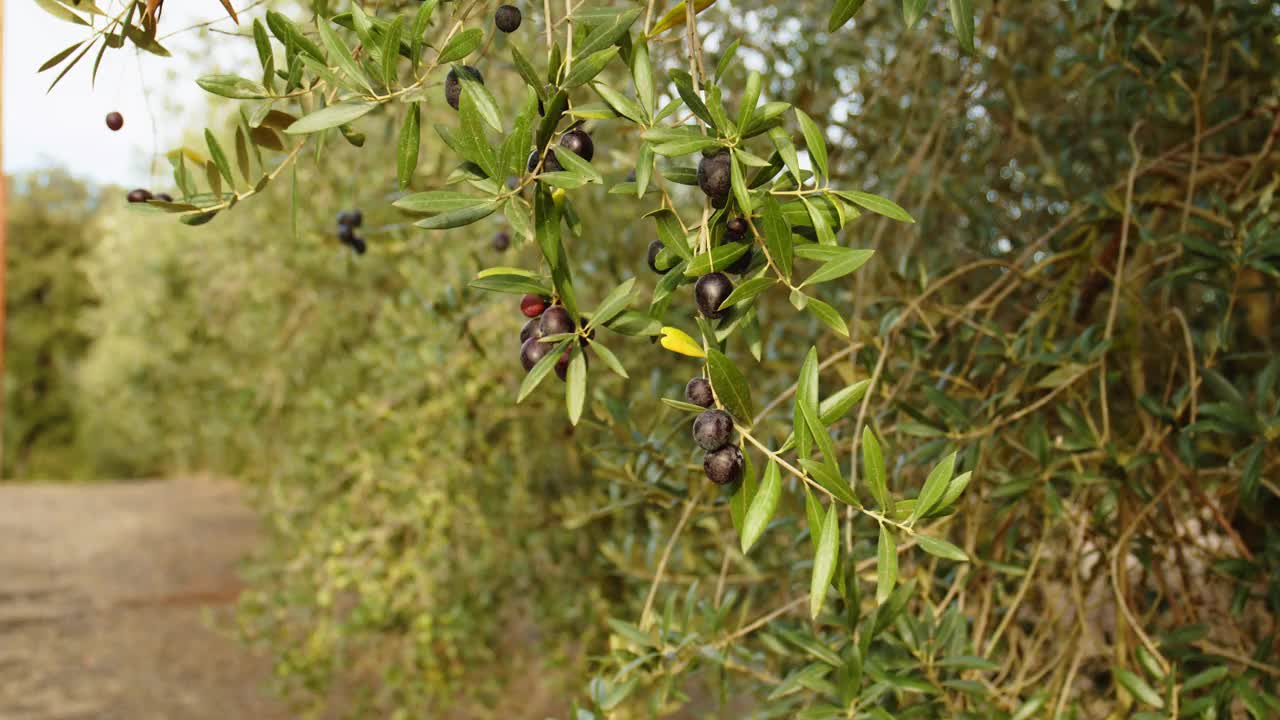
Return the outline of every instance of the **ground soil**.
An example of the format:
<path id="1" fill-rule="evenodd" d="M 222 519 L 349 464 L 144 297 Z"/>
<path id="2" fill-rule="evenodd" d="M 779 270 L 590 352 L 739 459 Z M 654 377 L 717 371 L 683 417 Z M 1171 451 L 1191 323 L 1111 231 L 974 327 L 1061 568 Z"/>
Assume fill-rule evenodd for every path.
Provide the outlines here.
<path id="1" fill-rule="evenodd" d="M 231 633 L 232 612 L 240 590 L 237 567 L 258 539 L 258 524 L 234 483 L 203 478 L 96 485 L 0 484 L 0 720 L 142 720 L 180 718 L 187 720 L 238 718 L 270 720 L 292 716 L 269 693 L 270 662 L 246 649 Z"/>

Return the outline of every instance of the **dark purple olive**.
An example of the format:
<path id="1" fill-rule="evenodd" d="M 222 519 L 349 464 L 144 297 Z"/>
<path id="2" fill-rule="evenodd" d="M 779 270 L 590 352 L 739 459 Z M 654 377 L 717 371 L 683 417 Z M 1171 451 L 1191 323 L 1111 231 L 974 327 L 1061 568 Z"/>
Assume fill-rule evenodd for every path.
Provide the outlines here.
<path id="1" fill-rule="evenodd" d="M 741 241 L 747 234 L 749 227 L 747 223 L 744 219 L 739 217 L 728 220 L 726 237 L 733 241 Z"/>
<path id="2" fill-rule="evenodd" d="M 542 337 L 539 318 L 530 318 L 521 329 L 520 338 L 521 345 L 531 338 L 536 340 Z"/>
<path id="3" fill-rule="evenodd" d="M 657 264 L 658 254 L 666 247 L 660 240 L 654 240 L 649 244 L 647 255 L 647 262 L 652 271 L 659 274 L 665 274 L 671 270 L 673 266 L 660 269 Z"/>
<path id="4" fill-rule="evenodd" d="M 570 363 L 572 359 L 572 345 L 562 353 L 555 366 L 555 372 L 558 378 L 563 381 L 567 380 L 567 374 Z M 589 357 L 583 354 L 584 364 L 589 363 Z M 579 352 L 583 352 L 581 349 Z"/>
<path id="5" fill-rule="evenodd" d="M 731 438 L 733 429 L 733 421 L 727 412 L 717 409 L 709 409 L 702 412 L 695 420 L 692 433 L 695 441 L 702 449 L 709 451 L 716 450 L 728 444 Z"/>
<path id="6" fill-rule="evenodd" d="M 567 310 L 562 306 L 556 305 L 546 309 L 541 318 L 541 330 L 543 336 L 548 336 L 575 332 L 575 325 Z"/>
<path id="7" fill-rule="evenodd" d="M 105 121 L 108 128 L 113 131 L 118 131 L 123 127 L 124 119 L 121 113 L 113 111 L 106 115 Z"/>
<path id="8" fill-rule="evenodd" d="M 470 78 L 483 85 L 483 77 L 479 70 L 472 66 L 465 65 L 451 70 L 446 77 L 444 88 L 446 101 L 453 109 L 458 110 L 461 92 L 461 81 L 458 76 L 459 69 Z"/>
<path id="9" fill-rule="evenodd" d="M 685 391 L 686 400 L 690 403 L 709 408 L 714 404 L 714 398 L 711 385 L 707 379 L 698 377 L 690 380 L 686 386 Z"/>
<path id="10" fill-rule="evenodd" d="M 695 284 L 695 300 L 700 311 L 706 318 L 715 319 L 723 316 L 728 311 L 720 309 L 720 305 L 729 297 L 733 290 L 733 284 L 725 274 L 720 271 L 701 276 Z"/>
<path id="11" fill-rule="evenodd" d="M 697 170 L 697 178 L 699 186 L 708 197 L 715 201 L 726 201 L 731 188 L 731 160 L 728 151 L 722 151 L 709 157 L 704 156 L 699 163 Z"/>
<path id="12" fill-rule="evenodd" d="M 745 461 L 741 451 L 736 445 L 728 445 L 704 455 L 704 471 L 709 480 L 717 484 L 723 485 L 733 483 L 741 479 L 745 465 Z"/>
<path id="13" fill-rule="evenodd" d="M 515 31 L 520 27 L 522 20 L 522 15 L 520 10 L 516 7 L 512 5 L 503 5 L 498 7 L 495 13 L 495 24 L 498 29 L 505 33 L 511 33 Z"/>
<path id="14" fill-rule="evenodd" d="M 559 144 L 585 160 L 591 161 L 594 155 L 594 145 L 590 135 L 580 129 L 575 129 L 561 136 Z"/>
<path id="15" fill-rule="evenodd" d="M 555 155 L 554 151 L 548 150 L 545 160 L 543 161 L 542 172 L 546 173 L 563 171 L 563 169 Z M 527 162 L 527 168 L 528 172 L 532 172 L 538 167 L 538 155 L 536 149 L 530 153 Z"/>
<path id="16" fill-rule="evenodd" d="M 552 345 L 540 342 L 537 338 L 530 338 L 522 344 L 520 356 L 521 363 L 526 372 L 530 371 L 540 360 L 552 350 Z"/>

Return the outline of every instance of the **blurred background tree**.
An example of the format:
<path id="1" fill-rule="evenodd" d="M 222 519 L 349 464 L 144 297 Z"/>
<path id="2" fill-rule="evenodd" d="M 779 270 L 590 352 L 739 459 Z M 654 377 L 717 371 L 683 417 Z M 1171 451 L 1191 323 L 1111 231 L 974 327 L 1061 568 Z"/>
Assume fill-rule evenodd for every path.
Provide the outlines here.
<path id="1" fill-rule="evenodd" d="M 841 244 L 878 250 L 863 271 L 816 294 L 845 313 L 853 337 L 844 339 L 774 295 L 761 296 L 760 363 L 746 362 L 757 399 L 782 399 L 757 425 L 777 446 L 788 432 L 793 378 L 808 346 L 818 346 L 825 392 L 870 378 L 869 402 L 832 427 L 837 447 L 853 449 L 866 423 L 883 439 L 894 492 L 920 487 L 929 466 L 956 448 L 974 480 L 958 512 L 937 525 L 972 561 L 962 565 L 902 548 L 899 591 L 884 605 L 874 603 L 876 526 L 848 523 L 842 597 L 814 624 L 805 615 L 812 555 L 801 488 L 787 485 L 776 518 L 751 554 L 740 553 L 726 492 L 705 492 L 684 414 L 667 406 L 697 367 L 641 340 L 614 343 L 630 380 L 594 368 L 585 421 L 570 428 L 557 390 L 542 389 L 521 405 L 515 300 L 467 287 L 481 267 L 536 265 L 532 243 L 494 250 L 500 215 L 448 233 L 418 231 L 394 208 L 399 107 L 357 121 L 365 146 L 352 148 L 336 132 L 261 194 L 197 229 L 107 210 L 67 306 L 79 317 L 56 341 L 28 342 L 6 388 L 13 395 L 45 357 L 79 357 L 80 372 L 48 373 L 47 387 L 76 387 L 79 403 L 48 390 L 24 401 L 70 419 L 47 437 L 103 473 L 211 469 L 240 476 L 255 487 L 273 539 L 254 567 L 242 614 L 244 633 L 278 657 L 279 683 L 302 708 L 417 718 L 451 705 L 462 717 L 568 715 L 568 697 L 582 701 L 577 718 L 724 715 L 732 717 L 988 717 L 1276 717 L 1280 445 L 1280 362 L 1275 358 L 1280 209 L 1276 208 L 1280 7 L 1256 0 L 976 3 L 976 53 L 960 51 L 946 3 L 868 1 L 846 28 L 829 30 L 831 3 L 720 1 L 697 16 L 700 39 L 712 64 L 740 43 L 721 84 L 741 89 L 749 69 L 764 72 L 763 99 L 791 102 L 813 116 L 828 138 L 832 182 L 893 198 L 917 219 L 913 227 L 866 215 L 841 232 Z M 643 258 L 654 231 L 634 195 L 607 194 L 634 166 L 640 133 L 622 122 L 588 119 L 605 185 L 572 193 L 582 229 L 572 241 L 582 294 L 598 299 L 628 276 L 652 283 Z M 540 9 L 525 3 L 526 28 L 486 46 L 477 64 L 505 112 L 523 95 L 506 43 L 542 57 Z M 457 161 L 428 128 L 412 190 L 443 188 Z M 335 214 L 362 207 L 369 254 L 357 257 L 336 241 Z M 682 34 L 653 43 L 659 68 L 686 66 Z M 434 93 L 422 107 L 424 128 L 456 122 Z M 14 434 L 19 463 L 40 436 Z M 676 188 L 677 204 L 701 200 Z"/>
<path id="2" fill-rule="evenodd" d="M 87 314 L 100 300 L 87 280 L 84 263 L 97 244 L 102 194 L 62 171 L 52 171 L 13 178 L 10 184 L 11 200 L 8 227 L 11 244 L 6 259 L 9 283 L 4 300 L 9 323 L 6 333 L 7 361 L 5 383 L 4 464 L 0 477 L 73 478 L 93 474 L 94 468 L 86 461 L 84 424 L 77 410 L 77 374 L 96 333 L 85 322 Z"/>

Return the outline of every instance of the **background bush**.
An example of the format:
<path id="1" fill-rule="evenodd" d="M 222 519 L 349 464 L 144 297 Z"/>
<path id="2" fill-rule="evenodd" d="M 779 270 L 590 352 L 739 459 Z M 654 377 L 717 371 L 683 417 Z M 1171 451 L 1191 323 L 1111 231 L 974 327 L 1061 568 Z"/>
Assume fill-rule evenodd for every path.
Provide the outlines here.
<path id="1" fill-rule="evenodd" d="M 524 674 L 549 698 L 579 701 L 578 718 L 722 713 L 755 717 L 1162 717 L 1276 715 L 1277 495 L 1280 382 L 1275 308 L 1280 242 L 1275 204 L 1280 15 L 1269 2 L 1133 2 L 977 3 L 977 53 L 961 53 L 945 5 L 930 3 L 909 31 L 898 3 L 866 2 L 850 26 L 828 31 L 829 3 L 720 2 L 697 17 L 708 64 L 741 42 L 720 83 L 731 104 L 751 68 L 764 72 L 763 99 L 794 103 L 825 129 L 833 185 L 888 196 L 913 214 L 915 226 L 864 215 L 840 232 L 841 244 L 878 250 L 867 267 L 816 293 L 846 316 L 852 336 L 844 339 L 776 294 L 761 295 L 758 352 L 736 338 L 729 346 L 766 413 L 751 431 L 777 448 L 790 431 L 793 384 L 809 346 L 822 358 L 822 395 L 870 378 L 869 401 L 830 428 L 847 477 L 865 423 L 882 439 L 893 497 L 915 496 L 931 466 L 954 450 L 973 480 L 956 513 L 928 524 L 971 558 L 962 564 L 899 546 L 897 593 L 877 604 L 877 525 L 850 511 L 841 529 L 842 572 L 817 623 L 806 616 L 813 553 L 802 486 L 787 478 L 775 520 L 749 554 L 741 553 L 726 491 L 704 483 L 683 412 L 667 406 L 699 366 L 643 340 L 601 333 L 631 373 L 626 381 L 593 364 L 585 419 L 571 428 L 553 380 L 520 405 L 516 299 L 467 287 L 477 270 L 494 265 L 537 267 L 538 248 L 518 241 L 504 256 L 488 247 L 501 216 L 448 232 L 414 230 L 394 208 L 398 106 L 357 121 L 366 147 L 351 148 L 335 133 L 289 175 L 202 228 L 120 221 L 114 208 L 85 270 L 97 299 L 75 422 L 95 438 L 93 456 L 105 468 L 214 468 L 254 483 L 272 532 L 243 611 L 244 632 L 277 654 L 281 684 L 300 705 L 319 708 L 341 697 L 350 712 L 420 717 L 447 705 L 519 716 L 534 707 Z M 569 243 L 580 296 L 596 302 L 629 276 L 653 287 L 644 259 L 654 203 L 606 193 L 634 167 L 640 134 L 623 122 L 589 120 L 605 182 L 569 194 L 582 226 Z M 519 107 L 523 88 L 500 38 L 473 59 L 504 112 Z M 442 188 L 458 159 L 427 129 L 413 190 Z M 363 207 L 370 254 L 357 258 L 335 241 L 334 214 Z M 688 67 L 679 29 L 650 47 L 658 68 Z M 540 10 L 529 5 L 513 44 L 542 59 Z M 432 86 L 422 107 L 422 126 L 457 124 Z M 670 184 L 673 203 L 692 214 L 702 195 Z M 693 293 L 681 288 L 667 317 L 689 318 Z M 628 86 L 620 62 L 601 77 Z M 488 28 L 487 4 L 472 22 Z"/>

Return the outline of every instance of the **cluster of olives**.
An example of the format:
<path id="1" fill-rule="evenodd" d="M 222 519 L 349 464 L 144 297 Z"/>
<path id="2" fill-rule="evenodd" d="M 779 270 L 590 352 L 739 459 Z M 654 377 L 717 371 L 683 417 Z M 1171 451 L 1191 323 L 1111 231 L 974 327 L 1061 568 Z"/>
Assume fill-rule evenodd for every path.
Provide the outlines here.
<path id="1" fill-rule="evenodd" d="M 584 325 L 586 320 L 580 319 L 576 325 L 568 311 L 562 305 L 552 304 L 550 298 L 533 294 L 527 294 L 522 297 L 520 305 L 521 312 L 529 319 L 522 328 L 520 334 L 520 362 L 527 373 L 545 356 L 553 350 L 553 343 L 541 342 L 543 337 L 576 332 L 579 325 Z M 567 378 L 568 367 L 572 356 L 571 345 L 563 353 L 556 363 L 555 368 L 556 375 L 563 381 Z M 586 337 L 580 343 L 585 347 Z M 593 329 L 588 337 L 595 335 Z M 584 354 L 584 361 L 588 359 Z"/>
<path id="2" fill-rule="evenodd" d="M 137 188 L 130 191 L 127 196 L 128 203 L 144 203 L 153 200 L 165 202 L 173 202 L 173 197 L 166 193 L 153 194 L 147 189 Z"/>
<path id="3" fill-rule="evenodd" d="M 338 231 L 338 238 L 342 244 L 351 247 L 356 254 L 364 254 L 367 249 L 366 241 L 355 234 L 355 229 L 361 226 L 363 219 L 362 212 L 358 209 L 340 212 L 337 217 Z"/>
<path id="4" fill-rule="evenodd" d="M 733 423 L 731 416 L 723 410 L 712 408 L 714 397 L 710 383 L 705 378 L 694 378 L 688 382 L 685 391 L 686 401 L 708 409 L 699 414 L 693 425 L 693 440 L 706 452 L 703 465 L 706 476 L 714 483 L 723 485 L 733 483 L 741 479 L 745 464 L 744 456 L 739 447 L 732 443 Z"/>
<path id="5" fill-rule="evenodd" d="M 687 401 L 708 409 L 699 415 L 693 426 L 694 441 L 705 451 L 704 470 L 708 478 L 718 484 L 733 483 L 741 478 L 745 463 L 741 450 L 732 443 L 733 420 L 725 411 L 713 408 L 714 399 L 710 383 L 704 378 L 694 378 L 686 387 Z M 553 349 L 553 343 L 541 342 L 542 338 L 576 332 L 585 322 L 581 319 L 576 323 L 564 307 L 541 295 L 527 294 L 520 301 L 521 312 L 528 318 L 520 333 L 520 363 L 527 373 Z M 726 205 L 731 188 L 731 159 L 726 150 L 702 158 L 697 170 L 698 185 L 718 209 Z M 700 277 L 695 286 L 695 296 L 699 310 L 704 316 L 714 319 L 725 315 L 719 306 L 733 292 L 733 284 L 724 272 L 714 272 Z M 462 89 L 462 75 L 468 79 L 483 84 L 482 72 L 472 66 L 461 66 L 449 71 L 444 84 L 445 100 L 453 109 L 458 110 Z M 590 135 L 579 126 L 560 135 L 559 145 L 589 162 L 594 158 L 594 143 Z M 554 150 L 548 148 L 541 157 L 535 149 L 528 155 L 526 171 L 558 172 L 564 170 Z M 502 32 L 514 32 L 521 24 L 519 8 L 504 4 L 495 13 L 495 23 Z M 729 243 L 747 239 L 749 227 L 743 218 L 734 218 L 727 222 L 724 237 Z M 648 248 L 648 264 L 655 273 L 664 274 L 673 266 L 658 267 L 658 256 L 665 246 L 655 239 Z M 752 251 L 748 252 L 724 269 L 741 276 L 752 264 Z M 560 380 L 566 379 L 573 349 L 569 346 L 556 362 L 555 371 Z M 501 252 L 509 247 L 510 235 L 501 231 L 493 239 L 493 248 Z"/>
<path id="6" fill-rule="evenodd" d="M 464 65 L 450 70 L 444 84 L 444 93 L 447 104 L 455 110 L 459 110 L 463 77 L 478 83 L 484 84 L 483 75 L 477 67 Z M 580 128 L 574 128 L 560 136 L 560 145 L 568 149 L 589 162 L 594 157 L 594 145 L 590 135 Z M 494 18 L 498 29 L 509 34 L 519 28 L 522 18 L 520 10 L 513 5 L 503 5 L 496 10 Z M 543 172 L 558 172 L 564 170 L 553 150 L 548 150 L 541 159 Z M 532 172 L 538 168 L 540 158 L 536 150 L 529 155 L 527 162 L 527 171 Z"/>
<path id="7" fill-rule="evenodd" d="M 754 248 L 749 247 L 745 253 L 720 271 L 709 273 L 700 277 L 695 285 L 695 296 L 697 305 L 702 315 L 710 319 L 718 319 L 726 313 L 719 307 L 735 288 L 726 273 L 742 275 L 749 271 L 754 259 Z M 730 161 L 727 153 L 719 153 L 702 159 L 697 170 L 699 185 L 715 206 L 724 207 L 730 188 Z M 750 228 L 746 220 L 740 216 L 726 221 L 723 237 L 724 242 L 739 242 L 748 241 Z M 659 274 L 667 274 L 675 264 L 662 263 L 664 244 L 659 240 L 653 240 L 648 247 L 647 262 L 651 270 Z"/>
<path id="8" fill-rule="evenodd" d="M 575 128 L 561 135 L 559 144 L 585 160 L 589 162 L 594 156 L 594 143 L 589 134 L 580 128 Z M 547 150 L 542 162 L 542 172 L 558 172 L 563 170 L 563 166 L 559 163 L 554 150 Z M 527 161 L 527 170 L 532 173 L 538 166 L 538 155 L 536 149 L 529 154 Z"/>

